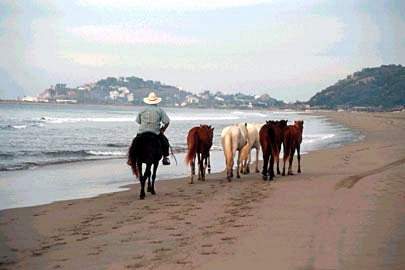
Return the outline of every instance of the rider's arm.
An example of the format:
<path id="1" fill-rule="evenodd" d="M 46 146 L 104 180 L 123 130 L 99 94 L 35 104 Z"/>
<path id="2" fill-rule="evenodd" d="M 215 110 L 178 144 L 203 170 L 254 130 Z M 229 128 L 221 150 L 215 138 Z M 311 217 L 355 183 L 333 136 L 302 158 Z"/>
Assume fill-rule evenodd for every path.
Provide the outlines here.
<path id="1" fill-rule="evenodd" d="M 163 134 L 169 125 L 169 121 L 168 123 L 164 124 L 161 129 L 161 131 Z"/>

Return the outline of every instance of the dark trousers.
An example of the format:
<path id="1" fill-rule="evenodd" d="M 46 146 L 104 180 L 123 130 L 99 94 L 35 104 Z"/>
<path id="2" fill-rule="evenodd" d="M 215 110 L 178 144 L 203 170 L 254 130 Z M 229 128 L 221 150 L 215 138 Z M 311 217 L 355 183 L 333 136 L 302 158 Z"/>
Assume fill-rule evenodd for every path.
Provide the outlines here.
<path id="1" fill-rule="evenodd" d="M 158 137 L 159 137 L 160 141 L 161 141 L 162 151 L 163 156 L 169 156 L 169 149 L 170 145 L 168 140 L 166 136 L 162 133 L 160 133 Z"/>

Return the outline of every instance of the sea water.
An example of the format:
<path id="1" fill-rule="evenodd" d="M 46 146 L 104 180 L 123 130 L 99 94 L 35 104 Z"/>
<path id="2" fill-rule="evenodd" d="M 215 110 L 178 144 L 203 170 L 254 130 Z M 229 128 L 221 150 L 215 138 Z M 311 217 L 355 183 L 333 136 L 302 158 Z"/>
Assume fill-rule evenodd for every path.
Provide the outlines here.
<path id="1" fill-rule="evenodd" d="M 141 108 L 129 106 L 36 104 L 0 104 L 0 209 L 36 205 L 55 201 L 95 196 L 99 194 L 121 190 L 121 186 L 136 182 L 125 162 L 125 157 L 129 146 L 138 129 L 138 125 L 135 121 L 137 113 Z M 171 122 L 166 134 L 170 141 L 175 158 L 171 158 L 172 166 L 159 166 L 157 178 L 161 180 L 189 176 L 189 170 L 184 163 L 184 156 L 187 149 L 186 137 L 189 129 L 200 124 L 212 125 L 214 132 L 212 151 L 212 166 L 214 172 L 222 172 L 225 166 L 220 137 L 222 129 L 226 126 L 237 123 L 263 123 L 267 120 L 287 119 L 291 125 L 296 119 L 304 120 L 304 128 L 302 148 L 303 153 L 315 150 L 337 146 L 361 139 L 359 135 L 340 125 L 335 124 L 322 117 L 300 112 L 259 110 L 214 109 L 165 108 Z"/>

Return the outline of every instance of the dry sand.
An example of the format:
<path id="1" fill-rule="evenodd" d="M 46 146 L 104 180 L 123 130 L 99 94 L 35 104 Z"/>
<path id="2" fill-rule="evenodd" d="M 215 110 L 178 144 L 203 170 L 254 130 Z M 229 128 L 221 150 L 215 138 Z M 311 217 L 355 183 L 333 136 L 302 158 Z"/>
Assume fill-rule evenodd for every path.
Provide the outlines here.
<path id="1" fill-rule="evenodd" d="M 337 148 L 312 152 L 302 157 L 302 174 L 277 178 L 271 182 L 264 182 L 259 174 L 251 174 L 227 183 L 223 173 L 209 175 L 206 181 L 190 185 L 186 179 L 157 182 L 157 196 L 147 196 L 145 201 L 138 200 L 139 186 L 134 184 L 129 191 L 107 194 L 94 198 L 59 202 L 41 206 L 0 211 L 0 269 L 405 269 L 405 113 L 336 113 L 321 112 L 330 119 L 343 124 L 364 135 L 365 140 Z"/>

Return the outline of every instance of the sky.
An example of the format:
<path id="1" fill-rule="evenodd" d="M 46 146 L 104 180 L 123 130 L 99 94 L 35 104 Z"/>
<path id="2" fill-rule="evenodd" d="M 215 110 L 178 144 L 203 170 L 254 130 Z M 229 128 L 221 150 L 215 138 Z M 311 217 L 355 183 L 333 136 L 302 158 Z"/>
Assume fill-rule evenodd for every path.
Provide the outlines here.
<path id="1" fill-rule="evenodd" d="M 405 0 L 345 0 L 335 1 L 313 0 L 223 0 L 170 0 L 57 0 L 0 0 L 0 98 L 7 99 L 31 95 L 35 96 L 55 83 L 66 83 L 68 87 L 75 87 L 110 77 L 123 77 L 134 76 L 179 87 L 190 92 L 197 93 L 207 90 L 226 93 L 267 94 L 277 99 L 288 101 L 305 101 L 320 91 L 362 68 L 393 64 L 405 65 Z"/>

